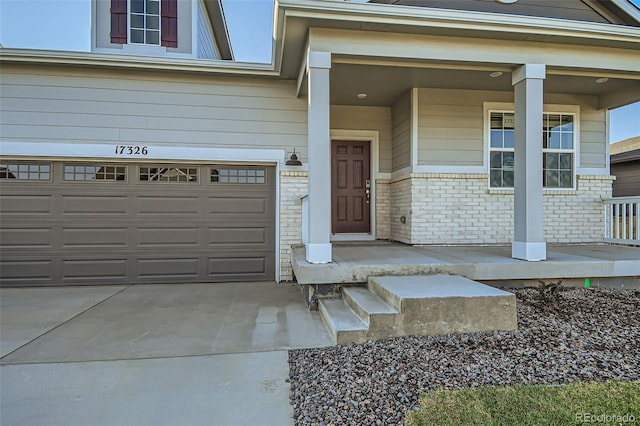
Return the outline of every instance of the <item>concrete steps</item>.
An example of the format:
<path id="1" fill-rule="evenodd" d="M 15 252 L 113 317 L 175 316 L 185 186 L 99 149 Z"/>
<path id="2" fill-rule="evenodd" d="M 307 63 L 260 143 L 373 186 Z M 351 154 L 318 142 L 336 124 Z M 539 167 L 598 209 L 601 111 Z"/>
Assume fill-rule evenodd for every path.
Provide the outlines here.
<path id="1" fill-rule="evenodd" d="M 332 336 L 337 344 L 381 339 L 394 336 L 447 334 L 461 332 L 475 332 L 495 330 L 515 330 L 517 326 L 516 305 L 515 295 L 459 276 L 451 275 L 430 275 L 426 276 L 387 276 L 370 278 L 366 288 L 352 287 L 344 287 L 342 299 L 324 299 L 319 301 L 319 308 Z"/>
<path id="2" fill-rule="evenodd" d="M 353 342 L 357 343 L 361 343 L 367 340 L 366 335 L 369 327 L 345 304 L 343 299 L 333 299 L 323 299 L 319 300 L 318 309 L 326 325 L 331 337 L 336 344 L 344 344 Z"/>

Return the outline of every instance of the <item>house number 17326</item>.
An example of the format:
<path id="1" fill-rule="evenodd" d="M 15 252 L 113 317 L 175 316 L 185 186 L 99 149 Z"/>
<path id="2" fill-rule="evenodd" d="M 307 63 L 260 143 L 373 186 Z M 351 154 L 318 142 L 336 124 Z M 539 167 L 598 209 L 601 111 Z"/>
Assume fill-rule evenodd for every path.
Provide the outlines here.
<path id="1" fill-rule="evenodd" d="M 131 146 L 115 145 L 115 155 L 147 155 L 148 151 L 147 146 Z"/>

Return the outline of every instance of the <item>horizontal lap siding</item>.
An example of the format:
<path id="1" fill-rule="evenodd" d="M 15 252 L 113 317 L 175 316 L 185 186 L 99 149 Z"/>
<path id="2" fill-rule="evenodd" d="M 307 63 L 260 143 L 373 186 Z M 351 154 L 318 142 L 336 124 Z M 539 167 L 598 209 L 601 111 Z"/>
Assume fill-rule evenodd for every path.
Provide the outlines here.
<path id="1" fill-rule="evenodd" d="M 483 102 L 496 102 L 513 103 L 513 93 L 505 92 L 435 89 L 419 89 L 419 116 L 418 121 L 419 165 L 445 165 L 478 166 L 483 165 L 484 129 Z M 606 111 L 594 108 L 597 99 L 591 96 L 552 94 L 545 94 L 544 104 L 575 105 L 580 106 L 580 145 L 579 149 L 580 167 L 587 168 L 606 168 Z"/>
<path id="2" fill-rule="evenodd" d="M 331 128 L 345 130 L 371 130 L 379 132 L 379 172 L 391 172 L 392 155 L 391 130 L 391 113 L 390 108 L 384 107 L 367 107 L 345 106 L 331 106 Z"/>
<path id="3" fill-rule="evenodd" d="M 512 94 L 507 93 L 463 90 L 419 89 L 418 112 L 418 165 L 444 165 L 481 166 L 483 162 L 483 103 L 487 101 L 504 102 L 512 102 Z"/>
<path id="4" fill-rule="evenodd" d="M 613 196 L 616 197 L 640 196 L 640 160 L 636 160 L 623 163 L 611 164 L 611 174 L 616 176 L 616 179 L 613 184 Z"/>
<path id="5" fill-rule="evenodd" d="M 63 141 L 67 143 L 152 143 L 160 145 L 188 144 L 194 146 L 257 148 L 274 148 L 289 151 L 296 145 L 305 160 L 307 125 L 306 101 L 296 97 L 295 82 L 277 80 L 218 77 L 183 77 L 171 74 L 123 73 L 85 70 L 81 73 L 54 67 L 49 73 L 5 65 L 3 69 L 1 112 L 2 136 L 4 140 L 32 142 Z"/>
<path id="6" fill-rule="evenodd" d="M 606 112 L 583 104 L 581 108 L 580 151 L 580 167 L 589 168 L 606 168 L 607 164 L 607 160 L 606 147 L 607 143 L 606 126 Z"/>
<path id="7" fill-rule="evenodd" d="M 392 167 L 393 171 L 399 170 L 410 166 L 411 162 L 411 121 L 412 117 L 411 108 L 411 91 L 407 93 L 394 102 L 391 108 L 392 122 Z"/>

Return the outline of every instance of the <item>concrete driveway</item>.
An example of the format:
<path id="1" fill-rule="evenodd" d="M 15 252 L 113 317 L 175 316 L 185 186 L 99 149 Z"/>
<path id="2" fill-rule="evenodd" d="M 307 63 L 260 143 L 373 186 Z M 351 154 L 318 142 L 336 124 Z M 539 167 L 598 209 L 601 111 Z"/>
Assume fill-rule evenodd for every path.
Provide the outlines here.
<path id="1" fill-rule="evenodd" d="M 0 289 L 0 328 L 0 422 L 3 426 L 18 425 L 282 425 L 292 424 L 288 377 L 288 349 L 331 345 L 330 339 L 317 312 L 309 312 L 296 285 L 267 283 L 205 284 Z"/>

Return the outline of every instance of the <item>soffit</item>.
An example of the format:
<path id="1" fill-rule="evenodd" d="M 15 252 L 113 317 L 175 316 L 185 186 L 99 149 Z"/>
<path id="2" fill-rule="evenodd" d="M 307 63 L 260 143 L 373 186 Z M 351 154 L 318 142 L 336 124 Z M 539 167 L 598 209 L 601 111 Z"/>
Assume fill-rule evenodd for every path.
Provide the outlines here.
<path id="1" fill-rule="evenodd" d="M 425 88 L 501 91 L 513 92 L 510 71 L 503 71 L 503 75 L 492 79 L 489 72 L 504 69 L 492 68 L 489 63 L 477 70 L 469 69 L 454 69 L 461 64 L 450 64 L 451 68 L 434 69 L 430 68 L 416 68 L 392 66 L 361 65 L 334 63 L 331 70 L 331 103 L 337 105 L 389 106 L 399 97 L 414 87 Z M 544 82 L 545 93 L 556 93 L 597 96 L 622 91 L 640 91 L 640 80 L 630 80 L 611 78 L 604 84 L 597 84 L 595 76 L 577 76 L 548 74 Z M 357 93 L 365 93 L 369 96 L 365 99 L 357 99 Z"/>

